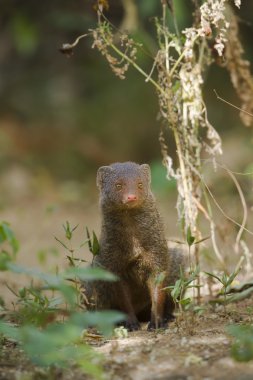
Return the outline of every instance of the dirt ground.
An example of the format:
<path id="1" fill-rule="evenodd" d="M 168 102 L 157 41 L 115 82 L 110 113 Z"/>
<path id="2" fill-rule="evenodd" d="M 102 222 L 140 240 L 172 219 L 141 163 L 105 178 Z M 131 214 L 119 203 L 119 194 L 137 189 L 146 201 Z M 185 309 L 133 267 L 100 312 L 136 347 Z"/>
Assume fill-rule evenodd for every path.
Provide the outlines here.
<path id="1" fill-rule="evenodd" d="M 241 313 L 237 311 L 232 311 L 229 317 L 222 314 L 211 313 L 198 317 L 194 320 L 187 320 L 189 316 L 184 320 L 172 323 L 168 329 L 163 332 L 153 333 L 143 331 L 130 335 L 129 339 L 124 339 L 117 342 L 110 342 L 98 349 L 105 354 L 108 362 L 107 367 L 110 374 L 109 378 L 117 380 L 121 379 L 130 380 L 136 379 L 141 380 L 165 380 L 230 379 L 253 379 L 253 363 L 249 364 L 236 363 L 231 359 L 230 354 L 231 339 L 225 332 L 224 327 L 232 322 L 238 321 L 243 318 L 244 303 L 241 307 Z"/>
<path id="2" fill-rule="evenodd" d="M 246 308 L 253 305 L 253 298 L 236 304 L 230 305 L 226 313 L 221 309 L 214 311 L 206 310 L 203 315 L 193 317 L 189 314 L 179 318 L 174 322 L 170 324 L 168 329 L 155 332 L 147 332 L 144 324 L 141 331 L 128 333 L 128 337 L 121 339 L 113 339 L 98 343 L 98 342 L 92 344 L 95 350 L 103 354 L 105 358 L 104 367 L 105 378 L 112 380 L 224 380 L 253 380 L 253 362 L 245 363 L 240 363 L 233 360 L 230 355 L 230 350 L 232 339 L 225 331 L 226 325 L 250 321 Z M 44 369 L 34 367 L 24 356 L 22 352 L 13 342 L 5 342 L 4 347 L 0 355 L 0 380 L 35 380 L 39 379 L 80 380 L 89 378 L 76 369 L 61 370 L 57 369 L 50 372 Z"/>

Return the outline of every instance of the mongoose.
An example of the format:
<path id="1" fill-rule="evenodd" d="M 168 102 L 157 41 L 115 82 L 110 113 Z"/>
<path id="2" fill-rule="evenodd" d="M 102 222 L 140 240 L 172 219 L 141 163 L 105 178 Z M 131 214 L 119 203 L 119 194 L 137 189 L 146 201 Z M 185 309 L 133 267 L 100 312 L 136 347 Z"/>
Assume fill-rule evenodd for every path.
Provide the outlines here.
<path id="1" fill-rule="evenodd" d="M 169 293 L 162 288 L 174 284 L 180 273 L 180 265 L 183 265 L 183 259 L 179 250 L 169 250 L 165 236 L 162 220 L 156 206 L 155 200 L 150 187 L 151 179 L 150 167 L 146 164 L 141 165 L 131 162 L 116 163 L 98 168 L 97 176 L 97 185 L 100 191 L 100 205 L 102 213 L 102 227 L 100 241 L 100 250 L 93 263 L 117 275 L 119 279 L 116 283 L 100 281 L 85 284 L 87 300 L 95 300 L 96 309 L 114 309 L 119 310 L 127 314 L 126 327 L 130 330 L 136 330 L 140 328 L 140 321 L 149 321 L 148 329 L 152 329 L 166 327 L 168 321 L 173 318 L 174 303 Z"/>

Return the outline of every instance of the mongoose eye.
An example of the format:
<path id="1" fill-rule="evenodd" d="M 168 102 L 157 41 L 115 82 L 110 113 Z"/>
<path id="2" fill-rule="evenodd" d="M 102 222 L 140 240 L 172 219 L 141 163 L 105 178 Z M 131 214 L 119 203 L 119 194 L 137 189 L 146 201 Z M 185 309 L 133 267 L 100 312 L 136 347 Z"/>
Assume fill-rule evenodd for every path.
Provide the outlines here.
<path id="1" fill-rule="evenodd" d="M 138 188 L 141 189 L 143 188 L 143 183 L 139 182 L 141 183 L 138 183 Z"/>
<path id="2" fill-rule="evenodd" d="M 122 185 L 118 183 L 116 185 L 117 190 L 121 190 L 122 189 Z"/>

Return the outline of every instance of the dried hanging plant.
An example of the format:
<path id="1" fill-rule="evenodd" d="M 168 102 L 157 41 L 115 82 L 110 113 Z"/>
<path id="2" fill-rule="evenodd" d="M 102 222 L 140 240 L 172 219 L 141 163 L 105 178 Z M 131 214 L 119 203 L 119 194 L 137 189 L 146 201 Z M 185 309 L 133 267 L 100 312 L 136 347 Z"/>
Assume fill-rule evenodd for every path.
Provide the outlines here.
<path id="1" fill-rule="evenodd" d="M 178 166 L 174 163 L 169 155 L 166 141 L 161 131 L 160 139 L 163 161 L 167 169 L 167 176 L 177 179 L 178 197 L 177 207 L 179 217 L 184 227 L 185 234 L 189 233 L 200 239 L 197 222 L 199 210 L 203 211 L 206 216 L 208 214 L 201 204 L 203 187 L 201 183 L 202 179 L 201 153 L 205 151 L 213 159 L 218 155 L 222 154 L 222 146 L 220 136 L 208 120 L 206 107 L 203 97 L 204 72 L 213 61 L 213 48 L 219 57 L 226 56 L 226 64 L 235 88 L 241 95 L 243 107 L 252 110 L 252 83 L 247 62 L 242 59 L 243 50 L 238 38 L 238 29 L 236 20 L 228 6 L 228 0 L 205 0 L 202 5 L 198 7 L 198 1 L 193 1 L 195 8 L 193 23 L 192 27 L 179 31 L 175 15 L 173 1 L 161 0 L 162 12 L 161 18 L 155 18 L 158 46 L 150 73 L 145 72 L 137 61 L 137 54 L 139 49 L 143 49 L 142 45 L 138 43 L 126 33 L 116 29 L 104 15 L 103 10 L 109 6 L 108 1 L 99 0 L 96 7 L 98 18 L 97 28 L 89 30 L 93 37 L 92 48 L 97 48 L 107 60 L 112 70 L 119 78 L 124 79 L 127 71 L 130 66 L 134 67 L 144 78 L 154 86 L 157 92 L 163 125 L 173 131 L 178 159 Z M 222 257 L 219 252 L 214 237 L 214 222 L 209 214 L 213 246 L 218 258 L 222 262 Z M 173 17 L 176 34 L 171 32 L 168 27 L 168 15 L 169 11 Z M 195 244 L 195 257 L 198 264 L 198 248 Z M 241 0 L 234 0 L 234 4 L 239 8 L 241 4 Z M 244 122 L 249 123 L 244 114 Z"/>

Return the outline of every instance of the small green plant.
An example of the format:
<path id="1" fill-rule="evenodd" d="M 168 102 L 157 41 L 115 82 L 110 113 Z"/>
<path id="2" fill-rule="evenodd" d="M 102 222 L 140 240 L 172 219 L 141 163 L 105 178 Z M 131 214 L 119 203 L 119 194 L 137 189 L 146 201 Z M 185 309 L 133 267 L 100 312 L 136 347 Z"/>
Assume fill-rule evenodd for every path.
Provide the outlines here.
<path id="1" fill-rule="evenodd" d="M 93 257 L 93 258 L 97 255 L 99 254 L 99 250 L 100 248 L 99 244 L 98 239 L 94 231 L 92 233 L 92 237 L 91 239 L 90 233 L 87 227 L 86 228 L 87 239 L 89 250 L 92 253 Z"/>
<path id="2" fill-rule="evenodd" d="M 13 261 L 16 257 L 19 248 L 19 244 L 13 232 L 10 227 L 10 225 L 6 222 L 4 221 L 0 223 L 0 243 L 1 247 L 0 254 L 0 271 L 4 271 L 8 269 L 8 263 Z"/>
<path id="3" fill-rule="evenodd" d="M 194 283 L 195 284 L 190 286 L 194 289 L 197 289 L 197 303 L 200 304 L 200 300 L 201 296 L 200 291 L 201 287 L 200 280 L 200 275 L 199 277 L 200 271 L 199 252 L 198 245 L 209 238 L 209 236 L 203 238 L 199 240 L 196 240 L 196 237 L 192 235 L 191 229 L 189 226 L 187 229 L 186 239 L 186 243 L 188 248 L 188 258 L 189 274 L 189 278 L 182 278 L 182 272 L 180 277 L 182 280 L 181 287 L 183 284 L 183 288 L 186 286 L 186 288 L 181 290 L 185 293 L 186 289 L 190 283 L 191 285 L 193 281 Z M 192 263 L 191 250 L 191 249 L 194 244 L 195 248 L 194 252 L 195 256 L 195 270 Z M 189 284 L 184 286 L 185 281 L 188 282 L 188 280 L 190 280 Z M 177 243 L 182 244 L 186 244 L 183 242 L 178 241 Z M 192 296 L 195 298 L 195 295 Z"/>
<path id="4" fill-rule="evenodd" d="M 241 269 L 241 261 L 240 261 L 236 268 L 230 275 L 224 272 L 219 276 L 215 274 L 209 272 L 205 272 L 207 275 L 219 281 L 222 285 L 221 293 L 224 297 L 223 303 L 224 307 L 224 311 L 226 312 L 226 306 L 228 302 L 227 296 L 229 292 L 230 287 L 232 283 L 237 276 Z"/>
<path id="5" fill-rule="evenodd" d="M 235 338 L 235 340 L 231 348 L 231 354 L 234 359 L 241 362 L 247 362 L 251 360 L 253 360 L 253 326 L 251 325 L 232 325 L 227 327 L 227 332 Z"/>
<path id="6" fill-rule="evenodd" d="M 69 262 L 70 266 L 74 267 L 79 265 L 83 262 L 87 261 L 80 258 L 75 257 L 75 255 L 74 255 L 76 251 L 81 249 L 86 245 L 88 245 L 89 250 L 92 254 L 94 259 L 94 257 L 99 253 L 99 244 L 98 239 L 94 231 L 92 231 L 92 238 L 88 228 L 87 226 L 86 229 L 86 234 L 87 238 L 77 247 L 74 248 L 72 243 L 74 231 L 78 229 L 78 225 L 71 227 L 70 223 L 67 220 L 65 226 L 63 223 L 63 227 L 65 232 L 65 237 L 67 240 L 67 242 L 63 242 L 62 240 L 55 236 L 56 241 L 58 241 L 69 254 L 66 256 Z"/>
<path id="7" fill-rule="evenodd" d="M 192 297 L 186 296 L 187 290 L 197 288 L 201 285 L 198 285 L 197 280 L 199 276 L 199 267 L 195 267 L 197 268 L 191 269 L 189 275 L 180 270 L 180 278 L 176 282 L 174 286 L 170 286 L 166 289 L 170 289 L 171 295 L 175 304 L 178 305 L 180 313 L 180 317 L 185 320 L 185 326 L 187 330 L 190 335 L 194 334 L 194 326 L 196 326 L 195 317 L 196 319 L 196 314 L 200 314 L 204 308 L 201 306 L 195 304 L 194 299 L 194 293 Z M 185 317 L 185 311 L 188 311 L 186 319 Z"/>
<path id="8" fill-rule="evenodd" d="M 68 253 L 66 257 L 68 261 L 70 268 L 79 268 L 86 260 L 82 259 L 77 256 L 76 252 L 80 251 L 86 244 L 89 250 L 92 255 L 92 264 L 94 258 L 99 252 L 99 244 L 98 239 L 94 231 L 92 233 L 92 238 L 87 226 L 86 228 L 86 234 L 87 238 L 76 247 L 74 247 L 73 238 L 74 231 L 77 231 L 78 225 L 72 227 L 68 221 L 65 222 L 67 223 L 62 225 L 65 233 L 66 242 L 56 237 L 55 238 Z M 77 275 L 77 276 L 69 280 L 73 281 L 76 291 L 76 304 L 82 309 L 83 300 L 82 281 L 81 277 Z M 93 268 L 93 270 L 97 271 L 97 268 Z"/>
<path id="9" fill-rule="evenodd" d="M 83 281 L 101 280 L 106 281 L 116 281 L 116 276 L 100 268 L 86 267 L 81 266 L 84 260 L 74 257 L 75 250 L 72 246 L 73 233 L 78 227 L 72 228 L 68 222 L 64 226 L 65 236 L 69 244 L 65 243 L 57 239 L 61 244 L 70 253 L 67 257 L 69 262 L 69 267 L 63 271 L 57 270 L 57 274 L 46 273 L 34 268 L 29 268 L 16 264 L 15 260 L 18 250 L 18 243 L 8 223 L 4 222 L 0 224 L 0 245 L 5 247 L 0 251 L 0 270 L 9 271 L 15 275 L 25 274 L 31 277 L 31 284 L 16 291 L 7 286 L 10 290 L 16 296 L 15 311 L 6 309 L 3 300 L 0 305 L 5 311 L 5 315 L 0 324 L 0 337 L 13 338 L 36 365 L 49 367 L 55 365 L 63 368 L 74 364 L 79 366 L 84 372 L 98 379 L 103 379 L 102 364 L 102 358 L 83 340 L 83 330 L 95 325 L 101 333 L 107 336 L 113 333 L 113 328 L 116 323 L 124 320 L 124 315 L 118 312 L 108 311 L 94 312 L 80 311 L 81 305 L 79 298 L 81 291 L 77 285 Z M 93 251 L 98 252 L 96 247 L 98 243 L 94 233 L 92 242 L 90 238 L 86 240 L 86 244 L 91 244 Z"/>
<path id="10" fill-rule="evenodd" d="M 196 280 L 199 274 L 199 268 L 197 267 L 192 271 L 190 273 L 188 277 L 181 269 L 180 272 L 180 278 L 176 281 L 175 285 L 164 288 L 169 290 L 175 304 L 178 304 L 180 312 L 181 312 L 185 309 L 187 309 L 192 302 L 192 298 L 188 297 L 185 297 L 185 294 L 188 289 L 197 287 L 200 286 L 192 283 L 196 281 Z"/>
<path id="11" fill-rule="evenodd" d="M 56 322 L 48 324 L 43 330 L 37 328 L 31 324 L 27 324 L 17 327 L 5 322 L 0 322 L 0 333 L 7 337 L 12 339 L 18 342 L 20 346 L 35 364 L 41 366 L 46 367 L 54 365 L 63 368 L 76 364 L 86 373 L 98 379 L 103 379 L 102 364 L 103 360 L 102 356 L 95 353 L 92 349 L 82 338 L 82 333 L 83 329 L 95 324 L 100 326 L 101 332 L 106 335 L 111 334 L 114 324 L 122 320 L 120 313 L 108 312 L 102 312 L 100 313 L 75 313 L 71 315 L 67 322 L 63 323 Z"/>

